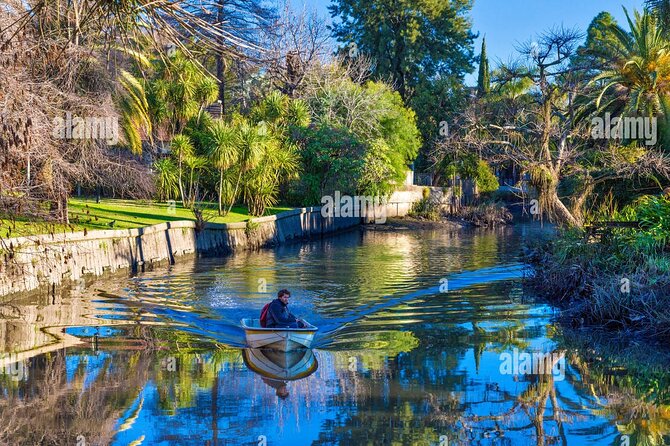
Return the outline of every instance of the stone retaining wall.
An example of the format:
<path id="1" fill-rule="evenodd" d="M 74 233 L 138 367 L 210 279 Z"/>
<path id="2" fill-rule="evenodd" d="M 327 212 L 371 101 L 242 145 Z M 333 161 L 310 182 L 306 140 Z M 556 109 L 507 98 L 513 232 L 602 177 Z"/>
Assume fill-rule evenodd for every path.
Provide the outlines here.
<path id="1" fill-rule="evenodd" d="M 272 246 L 293 240 L 308 239 L 344 230 L 359 225 L 362 219 L 358 217 L 322 217 L 320 206 L 290 210 L 276 215 L 256 218 L 249 222 L 221 224 L 208 224 L 199 232 L 193 221 L 168 222 L 143 228 L 116 230 L 107 230 L 13 238 L 5 240 L 0 248 L 0 296 L 33 290 L 47 286 L 54 287 L 68 281 L 77 281 L 88 275 L 98 276 L 121 269 L 141 270 L 151 265 L 166 262 L 174 263 L 176 258 L 187 254 L 219 255 L 226 254 L 242 249 L 255 249 Z M 388 202 L 386 207 L 387 217 L 405 216 L 411 208 L 412 203 L 421 199 L 421 187 L 394 193 Z"/>

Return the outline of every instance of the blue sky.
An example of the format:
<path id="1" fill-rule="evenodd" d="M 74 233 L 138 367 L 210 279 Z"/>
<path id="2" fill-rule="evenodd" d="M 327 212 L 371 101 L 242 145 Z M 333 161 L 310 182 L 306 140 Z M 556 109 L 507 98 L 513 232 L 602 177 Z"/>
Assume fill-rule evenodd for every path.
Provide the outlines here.
<path id="1" fill-rule="evenodd" d="M 475 45 L 476 53 L 479 53 L 482 35 L 486 35 L 489 58 L 491 66 L 495 66 L 498 60 L 507 61 L 515 52 L 515 46 L 550 28 L 562 25 L 568 28 L 576 27 L 585 31 L 593 18 L 601 11 L 610 11 L 620 23 L 626 21 L 622 6 L 630 10 L 642 8 L 644 0 L 474 0 L 472 15 L 474 31 L 480 34 Z M 304 0 L 308 8 L 316 8 L 320 15 L 330 18 L 327 8 L 331 0 Z M 472 85 L 477 79 L 474 74 L 465 80 Z M 294 0 L 296 4 L 300 1 Z"/>

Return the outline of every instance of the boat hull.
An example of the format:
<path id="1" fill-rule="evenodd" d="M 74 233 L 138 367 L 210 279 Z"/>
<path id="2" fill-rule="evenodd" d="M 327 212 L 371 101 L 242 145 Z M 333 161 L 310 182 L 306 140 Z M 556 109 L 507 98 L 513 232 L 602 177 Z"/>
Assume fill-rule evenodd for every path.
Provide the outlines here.
<path id="1" fill-rule="evenodd" d="M 262 328 L 257 319 L 242 319 L 242 326 L 245 331 L 246 341 L 248 347 L 256 349 L 261 348 L 278 350 L 285 352 L 302 349 L 310 348 L 316 332 L 319 329 L 310 325 L 306 328 L 296 329 Z"/>

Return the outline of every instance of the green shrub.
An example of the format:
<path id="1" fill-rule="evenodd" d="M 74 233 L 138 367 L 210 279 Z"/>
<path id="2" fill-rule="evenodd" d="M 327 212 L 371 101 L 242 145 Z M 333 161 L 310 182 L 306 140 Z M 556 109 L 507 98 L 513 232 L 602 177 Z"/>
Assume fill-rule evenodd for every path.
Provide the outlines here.
<path id="1" fill-rule="evenodd" d="M 424 218 L 431 221 L 438 221 L 442 218 L 441 206 L 436 201 L 430 200 L 430 196 L 424 193 L 424 198 L 417 202 L 413 204 L 412 208 L 409 215 L 416 218 Z M 429 188 L 424 188 L 424 191 Z"/>
<path id="2" fill-rule="evenodd" d="M 484 193 L 493 192 L 497 191 L 499 187 L 498 180 L 489 165 L 484 160 L 479 160 L 477 168 L 476 180 L 478 188 L 480 193 Z"/>

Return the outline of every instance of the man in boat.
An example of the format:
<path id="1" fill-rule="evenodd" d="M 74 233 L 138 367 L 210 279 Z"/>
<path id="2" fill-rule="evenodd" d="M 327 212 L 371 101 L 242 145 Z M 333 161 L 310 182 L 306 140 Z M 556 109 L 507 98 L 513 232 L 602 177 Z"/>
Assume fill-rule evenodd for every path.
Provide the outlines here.
<path id="1" fill-rule="evenodd" d="M 288 306 L 290 295 L 290 291 L 283 289 L 278 292 L 277 299 L 273 300 L 268 307 L 266 327 L 271 328 L 304 328 L 305 324 L 288 310 Z"/>

